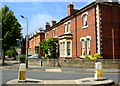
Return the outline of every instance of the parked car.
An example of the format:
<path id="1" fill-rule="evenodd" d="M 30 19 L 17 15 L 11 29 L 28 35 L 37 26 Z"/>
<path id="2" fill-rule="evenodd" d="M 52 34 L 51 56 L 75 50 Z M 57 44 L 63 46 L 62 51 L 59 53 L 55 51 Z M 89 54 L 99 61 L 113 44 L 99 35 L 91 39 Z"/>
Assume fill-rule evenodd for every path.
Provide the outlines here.
<path id="1" fill-rule="evenodd" d="M 40 55 L 38 54 L 34 54 L 34 55 L 27 57 L 30 58 L 34 58 L 35 59 L 40 58 Z"/>

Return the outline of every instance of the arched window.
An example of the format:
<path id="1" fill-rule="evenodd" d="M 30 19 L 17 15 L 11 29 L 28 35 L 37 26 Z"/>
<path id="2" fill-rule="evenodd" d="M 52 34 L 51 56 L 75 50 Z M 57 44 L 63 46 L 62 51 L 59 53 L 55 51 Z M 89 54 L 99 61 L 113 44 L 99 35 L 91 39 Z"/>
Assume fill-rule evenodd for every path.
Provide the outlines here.
<path id="1" fill-rule="evenodd" d="M 70 22 L 68 22 L 68 32 L 70 32 Z"/>
<path id="2" fill-rule="evenodd" d="M 64 27 L 64 32 L 66 33 L 68 31 L 67 28 L 67 24 L 65 24 Z"/>

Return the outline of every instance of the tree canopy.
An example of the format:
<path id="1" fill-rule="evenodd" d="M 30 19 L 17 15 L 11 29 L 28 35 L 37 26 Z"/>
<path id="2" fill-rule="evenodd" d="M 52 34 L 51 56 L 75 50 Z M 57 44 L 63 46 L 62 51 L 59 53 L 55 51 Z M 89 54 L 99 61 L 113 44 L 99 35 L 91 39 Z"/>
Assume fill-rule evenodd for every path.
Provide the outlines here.
<path id="1" fill-rule="evenodd" d="M 22 29 L 20 24 L 15 16 L 13 10 L 12 12 L 6 4 L 1 10 L 2 10 L 2 48 L 4 51 L 5 54 L 5 51 L 10 49 L 12 47 L 17 45 L 17 40 L 15 39 L 21 39 L 22 36 L 21 31 Z"/>
<path id="2" fill-rule="evenodd" d="M 57 48 L 58 40 L 59 39 L 51 38 L 50 39 L 41 41 L 40 44 L 40 49 L 44 55 L 45 53 L 47 57 L 50 58 L 57 58 L 58 56 Z"/>

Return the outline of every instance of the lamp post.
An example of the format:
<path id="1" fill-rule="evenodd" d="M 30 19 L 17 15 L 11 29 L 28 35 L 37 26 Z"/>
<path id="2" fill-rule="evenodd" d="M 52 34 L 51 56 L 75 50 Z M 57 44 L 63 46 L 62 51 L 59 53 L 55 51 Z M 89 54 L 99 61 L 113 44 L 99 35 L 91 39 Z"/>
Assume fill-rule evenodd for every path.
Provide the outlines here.
<path id="1" fill-rule="evenodd" d="M 28 68 L 28 19 L 22 15 L 21 16 L 21 17 L 27 20 L 27 28 L 26 41 L 26 68 Z"/>

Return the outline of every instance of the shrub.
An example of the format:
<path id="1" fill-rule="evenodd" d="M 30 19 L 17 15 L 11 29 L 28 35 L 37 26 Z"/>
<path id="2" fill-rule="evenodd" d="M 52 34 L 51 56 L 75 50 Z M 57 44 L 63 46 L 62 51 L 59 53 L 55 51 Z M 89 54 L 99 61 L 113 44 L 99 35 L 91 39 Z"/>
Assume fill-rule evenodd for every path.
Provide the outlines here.
<path id="1" fill-rule="evenodd" d="M 93 58 L 97 59 L 101 59 L 102 58 L 100 54 L 99 53 L 95 53 L 97 54 L 94 54 Z"/>
<path id="2" fill-rule="evenodd" d="M 85 55 L 85 60 L 89 60 L 93 57 L 91 55 Z"/>
<path id="3" fill-rule="evenodd" d="M 6 53 L 7 56 L 8 54 L 9 58 L 10 58 L 14 56 L 15 56 L 15 54 L 14 50 L 7 50 Z"/>
<path id="4" fill-rule="evenodd" d="M 93 60 L 91 61 L 95 60 L 100 59 L 102 58 L 100 54 L 97 53 L 92 56 L 90 55 L 85 55 L 85 60 Z"/>
<path id="5" fill-rule="evenodd" d="M 25 55 L 20 55 L 20 61 L 21 63 L 25 63 L 26 57 Z"/>

